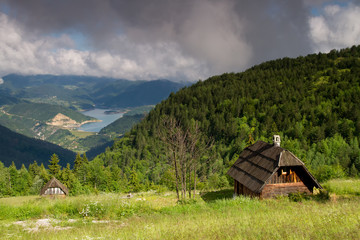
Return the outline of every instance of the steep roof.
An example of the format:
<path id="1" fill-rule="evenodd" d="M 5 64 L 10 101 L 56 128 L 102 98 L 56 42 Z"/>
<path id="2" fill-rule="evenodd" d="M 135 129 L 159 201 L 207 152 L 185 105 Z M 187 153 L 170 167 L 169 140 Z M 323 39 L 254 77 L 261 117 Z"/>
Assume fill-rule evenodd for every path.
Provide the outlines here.
<path id="1" fill-rule="evenodd" d="M 40 195 L 43 195 L 48 188 L 54 188 L 58 187 L 59 188 L 67 195 L 68 195 L 69 191 L 67 187 L 54 177 L 50 180 L 50 181 L 46 183 L 46 184 L 41 190 Z"/>
<path id="2" fill-rule="evenodd" d="M 243 185 L 252 191 L 257 193 L 261 192 L 267 181 L 281 167 L 289 166 L 298 168 L 300 173 L 300 178 L 308 188 L 312 189 L 314 187 L 321 188 L 320 184 L 316 180 L 305 167 L 304 163 L 289 151 L 278 146 L 261 141 L 257 141 L 256 143 L 244 149 L 239 158 L 229 170 L 227 175 L 229 175 Z"/>

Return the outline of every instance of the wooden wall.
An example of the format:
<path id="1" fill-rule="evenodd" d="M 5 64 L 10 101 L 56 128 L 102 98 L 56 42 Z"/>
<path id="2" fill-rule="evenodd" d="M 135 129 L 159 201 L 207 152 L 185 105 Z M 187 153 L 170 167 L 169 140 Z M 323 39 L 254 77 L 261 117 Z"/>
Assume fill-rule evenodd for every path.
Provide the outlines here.
<path id="1" fill-rule="evenodd" d="M 267 184 L 263 189 L 261 193 L 256 193 L 252 191 L 240 183 L 238 181 L 234 180 L 234 193 L 238 195 L 243 195 L 253 197 L 268 198 L 272 198 L 278 195 L 287 195 L 290 193 L 303 192 L 308 194 L 312 194 L 311 193 L 307 187 L 305 186 L 303 182 L 289 183 Z"/>
<path id="2" fill-rule="evenodd" d="M 295 183 L 291 183 L 271 184 L 267 184 L 263 189 L 260 195 L 260 198 L 271 198 L 276 196 L 277 195 L 288 195 L 289 193 L 304 192 L 310 194 L 312 194 L 311 193 L 307 187 L 305 186 L 303 182 L 297 182 Z"/>
<path id="3" fill-rule="evenodd" d="M 238 195 L 243 195 L 253 197 L 260 197 L 260 194 L 258 193 L 256 193 L 252 191 L 240 183 L 238 181 L 234 180 L 234 193 Z"/>

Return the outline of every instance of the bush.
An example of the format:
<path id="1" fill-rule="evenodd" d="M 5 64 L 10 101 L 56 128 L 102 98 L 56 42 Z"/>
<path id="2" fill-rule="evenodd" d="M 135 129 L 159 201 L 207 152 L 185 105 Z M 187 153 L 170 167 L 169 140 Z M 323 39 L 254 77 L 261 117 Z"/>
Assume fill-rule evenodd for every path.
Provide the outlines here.
<path id="1" fill-rule="evenodd" d="M 324 189 L 319 189 L 315 191 L 314 190 L 313 198 L 314 200 L 321 201 L 321 202 L 330 200 L 330 196 L 329 192 Z"/>
<path id="2" fill-rule="evenodd" d="M 295 202 L 302 202 L 304 200 L 309 200 L 310 198 L 310 197 L 307 193 L 303 192 L 299 192 L 295 193 L 289 193 L 288 196 L 289 200 Z"/>
<path id="3" fill-rule="evenodd" d="M 343 170 L 341 166 L 337 165 L 331 165 L 333 166 L 326 165 L 321 166 L 321 167 L 314 171 L 314 175 L 316 179 L 320 182 L 324 182 L 329 180 L 332 179 L 338 178 L 342 178 L 345 176 L 345 172 Z"/>

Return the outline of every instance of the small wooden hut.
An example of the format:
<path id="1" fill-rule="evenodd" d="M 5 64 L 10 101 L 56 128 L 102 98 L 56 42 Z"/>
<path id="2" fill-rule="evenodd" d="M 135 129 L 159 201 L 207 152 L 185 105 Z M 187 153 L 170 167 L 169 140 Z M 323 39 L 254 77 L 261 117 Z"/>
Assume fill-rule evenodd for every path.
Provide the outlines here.
<path id="1" fill-rule="evenodd" d="M 273 144 L 260 141 L 244 149 L 239 158 L 229 170 L 228 173 L 234 180 L 234 193 L 238 195 L 244 195 L 262 198 L 271 198 L 277 195 L 288 195 L 289 193 L 300 192 L 304 192 L 309 194 L 313 192 L 314 187 L 318 188 L 322 188 L 321 186 L 308 170 L 302 161 L 289 151 L 280 147 L 280 136 L 275 135 Z"/>
<path id="2" fill-rule="evenodd" d="M 40 195 L 42 196 L 57 197 L 63 197 L 65 198 L 69 193 L 69 191 L 67 187 L 54 177 L 41 189 Z"/>

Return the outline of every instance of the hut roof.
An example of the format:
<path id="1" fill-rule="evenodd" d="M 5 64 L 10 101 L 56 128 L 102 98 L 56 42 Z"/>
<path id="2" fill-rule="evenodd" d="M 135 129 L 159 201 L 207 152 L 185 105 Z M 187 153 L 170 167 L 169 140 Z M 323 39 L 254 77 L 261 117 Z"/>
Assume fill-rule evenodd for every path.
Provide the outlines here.
<path id="1" fill-rule="evenodd" d="M 227 174 L 255 193 L 260 193 L 266 184 L 266 183 L 280 167 L 297 167 L 299 174 L 299 176 L 306 186 L 311 189 L 314 187 L 322 188 L 320 185 L 307 169 L 302 161 L 289 151 L 278 146 L 261 141 L 257 141 L 256 143 L 244 149 L 239 158 L 229 170 Z"/>
<path id="2" fill-rule="evenodd" d="M 48 188 L 54 188 L 58 187 L 59 188 L 67 195 L 68 195 L 69 191 L 67 187 L 54 177 L 50 180 L 50 181 L 46 183 L 46 184 L 41 190 L 40 195 L 43 195 Z"/>

